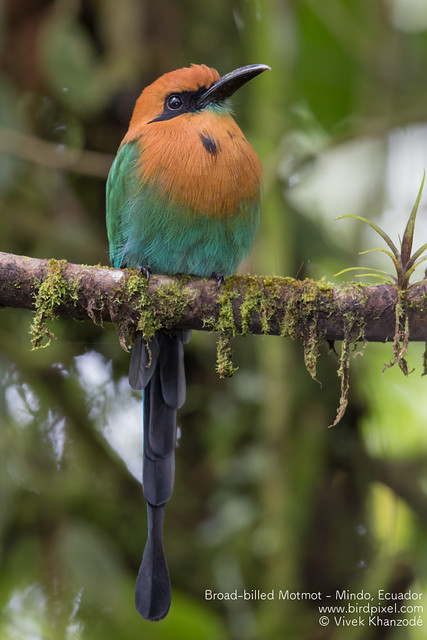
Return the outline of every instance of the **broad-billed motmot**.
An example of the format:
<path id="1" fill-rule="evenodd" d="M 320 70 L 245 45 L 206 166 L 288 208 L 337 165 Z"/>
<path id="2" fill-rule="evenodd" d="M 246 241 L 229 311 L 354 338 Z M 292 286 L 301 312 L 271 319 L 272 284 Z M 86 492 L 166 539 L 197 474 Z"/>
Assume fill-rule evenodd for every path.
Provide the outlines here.
<path id="1" fill-rule="evenodd" d="M 234 273 L 241 259 L 250 252 L 260 217 L 260 196 L 261 166 L 257 156 L 233 118 L 228 98 L 247 81 L 270 67 L 256 63 L 240 68 L 220 77 L 217 71 L 204 65 L 194 65 L 165 74 L 143 90 L 136 103 L 128 130 L 120 146 L 107 180 L 107 225 L 111 263 L 114 268 L 141 267 L 149 277 L 150 272 L 168 274 L 186 273 L 200 276 L 215 276 L 218 280 Z M 148 345 L 139 337 L 132 349 L 129 379 L 132 389 L 143 389 L 143 489 L 147 505 L 148 537 L 137 579 L 135 599 L 138 612 L 148 620 L 160 620 L 168 613 L 171 599 L 171 588 L 163 546 L 163 521 L 165 504 L 171 497 L 174 481 L 174 454 L 176 439 L 176 413 L 185 401 L 185 377 L 182 346 L 190 337 L 189 331 L 177 331 L 171 335 L 158 330 Z"/>

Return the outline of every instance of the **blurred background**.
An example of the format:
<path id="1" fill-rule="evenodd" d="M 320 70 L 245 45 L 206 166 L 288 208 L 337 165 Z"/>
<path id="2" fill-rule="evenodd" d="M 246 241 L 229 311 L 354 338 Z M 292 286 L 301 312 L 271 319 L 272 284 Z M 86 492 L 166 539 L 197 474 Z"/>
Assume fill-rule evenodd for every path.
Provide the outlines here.
<path id="1" fill-rule="evenodd" d="M 392 357 L 391 345 L 369 345 L 352 359 L 350 405 L 340 425 L 331 429 L 339 400 L 338 358 L 322 346 L 317 384 L 304 369 L 302 345 L 275 337 L 235 338 L 235 377 L 221 381 L 215 373 L 215 334 L 195 333 L 186 350 L 188 399 L 180 414 L 175 493 L 166 510 L 165 543 L 173 587 L 172 609 L 164 622 L 144 622 L 134 610 L 133 588 L 146 536 L 145 508 L 141 488 L 141 400 L 127 384 L 128 356 L 119 346 L 114 327 L 62 320 L 55 323 L 56 340 L 49 348 L 31 352 L 29 311 L 3 309 L 0 315 L 0 638 L 7 640 L 261 639 L 319 640 L 364 639 L 419 640 L 426 637 L 427 612 L 422 626 L 346 628 L 319 625 L 318 603 L 307 601 L 206 601 L 204 590 L 319 591 L 334 595 L 337 589 L 427 592 L 427 381 L 421 377 L 423 345 L 410 344 L 408 379 L 395 369 L 382 370 Z M 199 61 L 225 72 L 249 63 L 266 63 L 273 68 L 239 91 L 233 99 L 237 119 L 264 165 L 263 220 L 254 250 L 242 272 L 321 278 L 338 283 L 346 279 L 335 272 L 361 264 L 392 270 L 378 252 L 359 257 L 357 252 L 382 246 L 379 238 L 357 220 L 333 220 L 338 214 L 360 214 L 382 225 L 396 243 L 403 230 L 427 164 L 427 4 L 421 0 L 270 0 L 217 0 L 211 3 L 183 0 L 2 0 L 0 7 L 0 249 L 6 252 L 92 264 L 108 264 L 104 193 L 107 173 L 141 89 L 166 71 Z M 416 246 L 427 240 L 426 198 L 419 209 Z M 417 602 L 427 609 L 427 598 Z"/>

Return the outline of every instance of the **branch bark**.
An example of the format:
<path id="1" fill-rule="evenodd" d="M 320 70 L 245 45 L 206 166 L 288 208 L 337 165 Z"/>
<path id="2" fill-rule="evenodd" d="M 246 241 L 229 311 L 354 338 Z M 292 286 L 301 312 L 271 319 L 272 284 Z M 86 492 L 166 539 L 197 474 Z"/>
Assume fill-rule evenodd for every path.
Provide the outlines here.
<path id="1" fill-rule="evenodd" d="M 145 287 L 143 276 L 137 276 L 135 270 L 120 270 L 97 266 L 76 265 L 62 261 L 38 259 L 0 252 L 0 306 L 22 308 L 35 310 L 40 303 L 41 286 L 51 280 L 52 290 L 51 311 L 55 317 L 71 317 L 81 320 L 89 318 L 98 322 L 114 321 L 135 330 L 148 299 L 158 322 L 178 328 L 209 329 L 216 328 L 217 323 L 234 321 L 235 330 L 245 333 L 299 336 L 314 334 L 324 340 L 360 339 L 383 342 L 394 339 L 396 327 L 396 305 L 399 295 L 395 288 L 389 284 L 371 285 L 348 284 L 337 286 L 309 280 L 299 281 L 291 278 L 238 276 L 229 277 L 225 286 L 218 288 L 215 280 L 195 277 L 152 275 L 141 302 L 141 288 L 134 287 L 138 277 Z M 414 341 L 427 341 L 427 283 L 423 282 L 414 286 L 406 293 L 403 304 L 409 323 L 409 340 Z M 49 296 L 49 288 L 43 291 L 46 300 Z"/>

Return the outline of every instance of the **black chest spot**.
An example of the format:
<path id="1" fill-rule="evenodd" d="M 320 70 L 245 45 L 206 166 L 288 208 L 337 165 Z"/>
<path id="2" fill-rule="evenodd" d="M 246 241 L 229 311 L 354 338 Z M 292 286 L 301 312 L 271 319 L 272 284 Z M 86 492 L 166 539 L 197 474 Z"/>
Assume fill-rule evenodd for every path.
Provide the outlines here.
<path id="1" fill-rule="evenodd" d="M 207 152 L 213 156 L 215 156 L 219 150 L 220 149 L 220 145 L 218 141 L 217 141 L 208 134 L 204 133 L 200 133 L 200 138 L 204 147 Z"/>

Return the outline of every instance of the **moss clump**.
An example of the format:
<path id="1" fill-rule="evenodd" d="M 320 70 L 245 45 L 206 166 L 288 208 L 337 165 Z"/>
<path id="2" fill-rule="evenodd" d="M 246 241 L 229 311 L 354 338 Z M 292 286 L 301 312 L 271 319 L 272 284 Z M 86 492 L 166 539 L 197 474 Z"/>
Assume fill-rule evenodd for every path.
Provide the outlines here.
<path id="1" fill-rule="evenodd" d="M 184 311 L 192 299 L 194 295 L 189 289 L 185 289 L 184 286 L 187 281 L 187 277 L 182 276 L 178 282 L 172 281 L 161 285 L 152 295 L 152 304 L 155 309 L 154 316 L 154 322 L 161 325 L 164 329 L 168 330 L 172 329 L 176 326 Z"/>
<path id="2" fill-rule="evenodd" d="M 272 332 L 272 321 L 278 327 L 280 336 L 293 339 L 300 338 L 303 344 L 305 365 L 312 378 L 316 380 L 316 368 L 319 348 L 324 336 L 318 327 L 318 318 L 321 304 L 324 308 L 325 298 L 333 301 L 333 286 L 323 281 L 317 282 L 311 280 L 297 281 L 291 278 L 287 278 L 240 276 L 235 278 L 228 278 L 219 302 L 220 307 L 218 318 L 208 318 L 204 324 L 219 333 L 217 349 L 217 371 L 221 377 L 227 377 L 237 371 L 232 362 L 231 340 L 237 332 L 232 301 L 241 295 L 243 300 L 239 307 L 241 322 L 241 335 L 247 335 L 250 331 L 251 324 L 258 321 L 263 334 Z M 285 302 L 281 298 L 281 288 L 284 284 L 294 288 Z"/>
<path id="3" fill-rule="evenodd" d="M 331 306 L 331 313 L 335 312 L 336 307 L 339 303 L 334 294 L 334 289 L 332 285 L 322 280 L 318 282 L 307 279 L 302 281 L 294 281 L 293 291 L 286 302 L 280 324 L 280 336 L 302 340 L 305 367 L 312 378 L 317 381 L 317 363 L 320 346 L 326 336 L 319 327 L 319 314 L 321 310 L 323 316 L 327 315 L 329 302 Z M 348 403 L 349 383 L 349 372 L 351 349 L 351 345 L 359 341 L 364 341 L 364 333 L 365 321 L 362 314 L 354 313 L 343 313 L 341 317 L 344 338 L 342 342 L 339 366 L 337 374 L 340 379 L 341 391 L 339 405 L 336 418 L 332 426 L 338 423 L 343 416 Z M 364 305 L 362 300 L 361 309 Z"/>
<path id="4" fill-rule="evenodd" d="M 319 287 L 318 283 L 307 280 L 304 283 L 304 289 L 301 296 L 301 309 L 304 320 L 302 334 L 304 361 L 305 366 L 312 379 L 317 381 L 316 375 L 317 373 L 317 362 L 319 354 L 319 346 L 324 336 L 318 331 L 318 316 L 319 310 L 320 294 L 324 289 Z"/>
<path id="5" fill-rule="evenodd" d="M 246 276 L 244 280 L 245 284 L 245 290 L 243 302 L 240 306 L 241 324 L 241 331 L 242 335 L 250 334 L 250 322 L 255 314 L 258 316 L 262 333 L 267 334 L 270 332 L 271 319 L 277 310 L 277 302 L 279 298 L 279 291 L 277 278 L 258 278 Z"/>
<path id="6" fill-rule="evenodd" d="M 62 274 L 67 264 L 66 260 L 58 260 L 50 259 L 46 278 L 40 284 L 35 301 L 35 314 L 30 330 L 32 337 L 32 349 L 44 348 L 50 345 L 55 336 L 47 325 L 47 320 L 53 320 L 57 317 L 55 311 L 60 305 L 65 304 L 76 303 L 78 299 L 78 280 L 74 281 L 66 280 Z"/>
<path id="7" fill-rule="evenodd" d="M 147 344 L 156 331 L 160 329 L 173 329 L 176 325 L 186 307 L 189 303 L 192 295 L 189 291 L 182 288 L 188 278 L 184 276 L 178 282 L 174 281 L 163 283 L 153 291 L 149 292 L 147 279 L 134 269 L 123 283 L 119 293 L 114 300 L 114 318 L 121 346 L 127 351 L 126 341 L 128 337 L 133 335 L 136 331 L 140 331 Z M 126 311 L 130 306 L 138 312 L 138 320 L 136 325 L 130 321 Z"/>
<path id="8" fill-rule="evenodd" d="M 238 369 L 233 363 L 233 353 L 231 345 L 231 337 L 234 335 L 224 331 L 220 331 L 218 336 L 217 349 L 216 370 L 220 377 L 221 378 L 227 378 L 232 376 Z"/>
<path id="9" fill-rule="evenodd" d="M 131 272 L 121 285 L 120 294 L 114 298 L 114 315 L 112 314 L 116 327 L 120 344 L 124 350 L 128 351 L 126 341 L 130 334 L 134 331 L 134 327 L 127 316 L 126 312 L 120 314 L 120 312 L 130 306 L 136 307 L 139 313 L 138 325 L 144 336 L 147 341 L 154 333 L 156 329 L 153 320 L 153 315 L 152 304 L 148 292 L 148 284 L 146 278 L 141 275 L 137 270 Z"/>
<path id="10" fill-rule="evenodd" d="M 293 341 L 302 335 L 299 328 L 300 324 L 300 315 L 299 315 L 297 302 L 295 297 L 292 295 L 286 303 L 280 324 L 280 330 L 279 335 L 283 338 L 289 338 Z"/>
<path id="11" fill-rule="evenodd" d="M 319 349 L 323 336 L 318 327 L 318 316 L 321 302 L 324 306 L 325 294 L 329 292 L 331 301 L 333 297 L 333 287 L 324 281 L 318 282 L 307 279 L 301 282 L 291 278 L 240 276 L 236 279 L 228 278 L 220 303 L 219 320 L 209 319 L 204 323 L 219 333 L 217 352 L 217 370 L 222 378 L 233 374 L 236 369 L 232 363 L 231 339 L 237 332 L 234 317 L 233 300 L 239 296 L 238 288 L 243 299 L 239 308 L 242 336 L 250 333 L 251 324 L 258 321 L 263 334 L 271 333 L 273 320 L 281 336 L 293 339 L 300 338 L 303 344 L 305 365 L 312 378 L 316 380 L 316 367 Z M 281 298 L 281 290 L 284 284 L 293 287 L 293 291 L 285 302 Z"/>
<path id="12" fill-rule="evenodd" d="M 205 319 L 204 324 L 218 333 L 216 371 L 223 378 L 232 376 L 238 368 L 233 365 L 231 341 L 238 331 L 236 326 L 234 314 L 237 310 L 233 308 L 233 301 L 242 295 L 243 300 L 238 309 L 241 321 L 240 334 L 245 335 L 250 334 L 250 326 L 253 321 L 259 321 L 262 333 L 267 334 L 271 331 L 271 321 L 277 310 L 277 305 L 280 295 L 279 282 L 283 283 L 284 278 L 244 276 L 228 277 L 222 290 L 222 294 L 219 300 L 219 310 L 218 317 Z"/>
<path id="13" fill-rule="evenodd" d="M 220 309 L 217 318 L 210 317 L 205 319 L 203 325 L 210 328 L 218 333 L 216 370 L 221 378 L 231 377 L 236 372 L 238 368 L 233 365 L 232 354 L 231 339 L 236 335 L 237 329 L 235 324 L 233 308 L 233 300 L 237 298 L 240 294 L 232 286 L 234 278 L 230 277 L 223 286 L 223 292 L 219 300 Z"/>
<path id="14" fill-rule="evenodd" d="M 333 299 L 333 286 L 323 281 L 317 282 L 306 279 L 302 281 L 294 281 L 294 289 L 286 303 L 280 325 L 280 336 L 293 339 L 301 339 L 303 346 L 305 367 L 312 378 L 316 381 L 317 363 L 320 345 L 324 337 L 318 326 L 318 319 L 321 303 L 324 307 L 326 294 L 326 301 L 330 297 L 331 303 Z"/>

